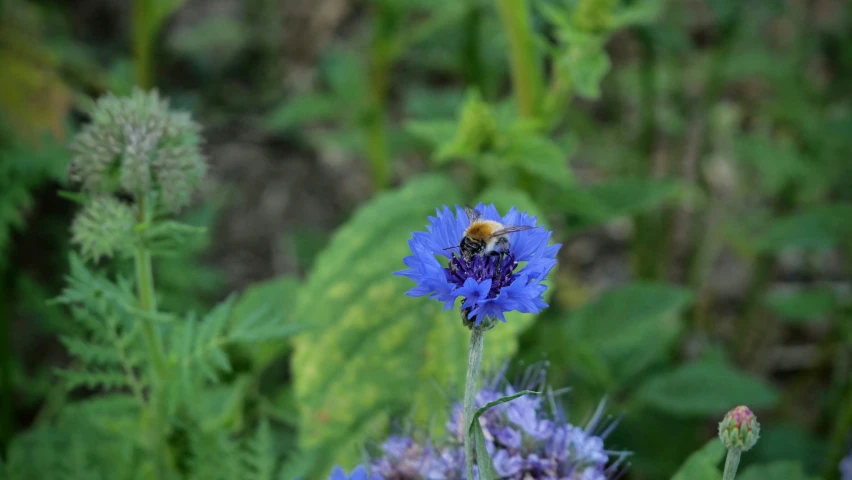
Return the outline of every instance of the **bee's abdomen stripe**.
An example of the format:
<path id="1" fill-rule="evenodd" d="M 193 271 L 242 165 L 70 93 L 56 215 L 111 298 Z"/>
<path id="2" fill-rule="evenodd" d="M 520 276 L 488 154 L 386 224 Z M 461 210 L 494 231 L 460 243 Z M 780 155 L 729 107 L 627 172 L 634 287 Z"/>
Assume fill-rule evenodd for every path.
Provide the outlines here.
<path id="1" fill-rule="evenodd" d="M 474 252 L 478 252 L 480 250 L 485 247 L 485 242 L 475 240 L 469 237 L 465 236 L 462 240 L 462 244 L 461 246 L 463 250 L 465 249 L 470 250 Z"/>

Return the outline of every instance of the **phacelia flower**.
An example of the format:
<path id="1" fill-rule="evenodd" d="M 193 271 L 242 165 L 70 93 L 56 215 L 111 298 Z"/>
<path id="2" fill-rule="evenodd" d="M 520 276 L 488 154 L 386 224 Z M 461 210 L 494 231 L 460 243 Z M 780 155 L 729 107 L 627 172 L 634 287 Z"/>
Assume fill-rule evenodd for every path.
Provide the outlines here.
<path id="1" fill-rule="evenodd" d="M 841 477 L 841 480 L 852 480 L 852 451 L 848 456 L 840 462 L 839 469 Z"/>
<path id="2" fill-rule="evenodd" d="M 99 196 L 88 202 L 82 210 L 75 218 L 71 228 L 72 234 L 72 242 L 79 245 L 84 257 L 91 260 L 97 261 L 102 257 L 110 258 L 117 253 L 126 253 L 127 245 L 132 244 L 132 230 L 136 224 L 136 220 L 130 207 L 116 198 L 109 196 Z"/>
<path id="3" fill-rule="evenodd" d="M 457 299 L 462 298 L 462 313 L 468 326 L 478 325 L 486 318 L 496 318 L 505 322 L 504 313 L 511 311 L 537 313 L 547 306 L 542 296 L 547 287 L 542 283 L 556 263 L 555 256 L 561 244 L 548 245 L 552 232 L 539 227 L 508 234 L 508 247 L 499 254 L 478 254 L 466 261 L 460 254 L 458 247 L 470 222 L 463 208 L 456 205 L 454 214 L 448 206 L 437 210 L 435 217 L 430 217 L 426 232 L 415 232 L 409 242 L 412 255 L 405 257 L 404 262 L 408 269 L 394 273 L 414 280 L 418 284 L 406 293 L 410 296 L 428 296 L 443 302 L 445 310 L 453 308 Z M 537 219 L 513 208 L 502 218 L 494 206 L 480 203 L 476 208 L 483 220 L 496 221 L 503 225 L 537 227 Z M 467 320 L 476 318 L 470 325 Z"/>
<path id="4" fill-rule="evenodd" d="M 171 111 L 167 102 L 155 92 L 148 93 L 136 88 L 130 97 L 120 98 L 110 94 L 100 98 L 91 114 L 91 122 L 82 129 L 72 143 L 73 158 L 69 175 L 82 183 L 83 189 L 95 193 L 111 193 L 119 189 L 132 194 L 137 198 L 146 196 L 149 192 L 157 192 L 160 205 L 173 212 L 186 205 L 206 172 L 206 164 L 199 150 L 199 127 L 188 114 Z"/>
<path id="5" fill-rule="evenodd" d="M 584 428 L 569 423 L 560 409 L 556 408 L 552 392 L 549 396 L 523 396 L 490 409 L 479 418 L 493 466 L 500 479 L 517 480 L 607 480 L 617 477 L 623 469 L 626 453 L 607 450 L 603 442 L 615 424 L 602 425 L 602 405 Z M 385 480 L 448 480 L 465 478 L 465 465 L 463 444 L 462 405 L 455 404 L 447 426 L 448 434 L 441 448 L 420 446 L 412 437 L 391 437 L 382 447 L 382 454 L 372 462 L 372 473 Z M 478 408 L 501 397 L 513 394 L 522 389 L 539 389 L 544 387 L 544 372 L 538 370 L 517 388 L 496 381 L 477 392 L 475 401 Z"/>
<path id="6" fill-rule="evenodd" d="M 738 449 L 742 451 L 746 451 L 750 449 L 757 443 L 759 436 L 760 425 L 752 411 L 747 406 L 738 406 L 726 414 L 723 420 L 719 425 L 719 437 L 727 449 Z"/>
<path id="7" fill-rule="evenodd" d="M 368 480 L 370 479 L 364 466 L 359 466 L 352 470 L 351 474 L 347 475 L 347 474 L 343 469 L 338 466 L 335 466 L 328 480 Z"/>

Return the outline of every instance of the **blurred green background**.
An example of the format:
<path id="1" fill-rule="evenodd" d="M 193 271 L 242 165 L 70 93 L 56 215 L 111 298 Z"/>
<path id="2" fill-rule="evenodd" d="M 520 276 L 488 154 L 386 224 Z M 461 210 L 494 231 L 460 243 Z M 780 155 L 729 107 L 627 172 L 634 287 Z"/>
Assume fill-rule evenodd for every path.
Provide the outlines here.
<path id="1" fill-rule="evenodd" d="M 484 354 L 492 366 L 508 361 L 511 370 L 547 359 L 553 387 L 571 386 L 566 405 L 579 424 L 606 395 L 610 414 L 623 417 L 608 446 L 633 451 L 628 480 L 669 478 L 690 454 L 712 438 L 721 415 L 738 404 L 750 405 L 763 425 L 761 441 L 742 464 L 786 461 L 795 464 L 783 478 L 838 478 L 837 464 L 852 444 L 852 3 L 844 0 L 133 0 L 1 0 L 0 7 L 0 371 L 0 458 L 9 459 L 42 432 L 56 439 L 60 457 L 76 440 L 60 427 L 73 404 L 101 396 L 101 390 L 66 390 L 54 370 L 74 365 L 58 337 L 68 330 L 68 311 L 45 302 L 59 294 L 68 271 L 69 225 L 77 207 L 56 193 L 67 186 L 68 144 L 94 98 L 109 92 L 126 95 L 135 85 L 156 89 L 203 124 L 211 172 L 201 195 L 182 220 L 208 228 L 209 236 L 154 266 L 161 304 L 172 312 L 204 312 L 233 292 L 242 292 L 235 308 L 272 307 L 277 323 L 307 325 L 309 332 L 259 349 L 227 348 L 233 370 L 200 409 L 221 438 L 240 438 L 263 417 L 275 438 L 274 469 L 281 478 L 320 478 L 334 462 L 350 466 L 359 459 L 363 442 L 374 442 L 403 422 L 440 429 L 442 412 L 459 396 L 468 332 L 435 302 L 402 296 L 411 284 L 390 273 L 402 269 L 408 238 L 439 205 L 481 201 L 535 212 L 564 244 L 548 291 L 550 307 L 538 316 L 516 315 L 488 335 Z"/>

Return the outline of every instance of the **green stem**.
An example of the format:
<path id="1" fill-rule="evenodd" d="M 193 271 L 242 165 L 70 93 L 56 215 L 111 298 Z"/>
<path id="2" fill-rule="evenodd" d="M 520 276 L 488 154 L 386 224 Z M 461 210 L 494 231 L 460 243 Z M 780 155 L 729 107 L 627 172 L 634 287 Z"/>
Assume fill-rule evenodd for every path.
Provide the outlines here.
<path id="1" fill-rule="evenodd" d="M 8 287 L 10 282 L 0 282 L 4 287 L 0 293 L 7 296 L 0 303 L 0 458 L 5 457 L 6 449 L 13 433 L 13 383 L 11 339 L 10 330 L 11 331 L 9 302 L 4 301 L 10 298 L 11 293 Z M 0 270 L 0 281 L 4 278 L 3 272 Z"/>
<path id="2" fill-rule="evenodd" d="M 741 454 L 741 450 L 737 448 L 732 448 L 728 450 L 723 477 L 723 480 L 734 480 L 735 478 Z"/>
<path id="3" fill-rule="evenodd" d="M 847 394 L 845 395 L 845 399 L 841 398 L 843 407 L 841 412 L 838 415 L 833 430 L 829 454 L 827 455 L 828 464 L 825 477 L 831 479 L 837 477 L 837 466 L 841 461 L 845 454 L 845 450 L 847 437 L 852 431 L 852 384 L 850 384 Z"/>
<path id="4" fill-rule="evenodd" d="M 372 172 L 373 191 L 383 190 L 388 185 L 391 173 L 387 134 L 387 98 L 389 86 L 389 76 L 395 53 L 394 39 L 397 28 L 397 16 L 392 7 L 382 2 L 376 2 L 376 25 L 374 29 L 374 38 L 371 46 L 369 64 L 369 75 L 370 103 L 367 118 L 367 154 Z"/>
<path id="5" fill-rule="evenodd" d="M 497 0 L 498 12 L 508 38 L 513 88 L 521 117 L 534 118 L 539 114 L 543 89 L 543 80 L 541 63 L 535 50 L 528 6 L 526 0 Z"/>
<path id="6" fill-rule="evenodd" d="M 134 0 L 133 7 L 132 30 L 133 44 L 133 48 L 136 66 L 136 82 L 138 86 L 144 89 L 149 89 L 152 85 L 152 79 L 153 59 L 152 54 L 153 42 L 150 25 L 151 25 L 152 5 L 150 0 Z"/>
<path id="7" fill-rule="evenodd" d="M 486 83 L 480 50 L 481 27 L 483 15 L 483 9 L 477 0 L 468 0 L 469 4 L 465 13 L 463 21 L 462 36 L 462 45 L 460 51 L 460 66 L 467 84 L 476 88 L 482 94 L 483 98 L 487 98 Z"/>
<path id="8" fill-rule="evenodd" d="M 480 373 L 483 348 L 483 342 L 485 330 L 481 328 L 474 327 L 471 331 L 467 372 L 465 384 L 465 388 L 463 408 L 463 421 L 465 456 L 467 479 L 473 479 L 474 452 L 473 447 L 473 440 L 470 435 L 470 425 L 474 411 L 474 400 L 477 387 L 477 383 Z"/>
<path id="9" fill-rule="evenodd" d="M 148 313 L 156 313 L 157 309 L 152 268 L 152 261 L 150 252 L 144 244 L 138 243 L 135 250 L 135 264 L 137 287 L 140 306 L 142 310 Z M 147 347 L 151 362 L 154 368 L 155 378 L 159 380 L 165 375 L 165 366 L 163 349 L 160 337 L 155 330 L 152 319 L 143 319 L 143 330 Z M 150 223 L 151 215 L 145 198 L 140 198 L 138 202 L 138 223 L 143 224 Z"/>
<path id="10" fill-rule="evenodd" d="M 149 399 L 149 408 L 147 413 L 149 425 L 149 433 L 157 478 L 164 478 L 169 469 L 169 454 L 168 447 L 161 422 L 159 398 L 160 387 L 166 374 L 166 367 L 163 347 L 159 334 L 154 327 L 153 320 L 145 317 L 142 322 L 146 345 L 154 372 L 154 384 Z M 147 313 L 151 314 L 156 313 L 157 308 L 152 267 L 151 251 L 140 241 L 135 248 L 135 265 L 137 286 L 140 308 Z M 153 216 L 147 198 L 141 197 L 137 199 L 138 214 L 138 224 L 145 226 L 149 225 Z"/>
<path id="11" fill-rule="evenodd" d="M 649 29 L 641 28 L 636 31 L 642 47 L 642 67 L 640 77 L 641 105 L 641 129 L 637 147 L 646 163 L 638 168 L 639 176 L 658 177 L 665 175 L 664 171 L 655 171 L 654 161 L 656 137 L 656 119 L 655 115 L 657 101 L 656 78 L 656 65 L 657 53 L 653 38 Z M 654 211 L 635 216 L 636 236 L 633 250 L 636 276 L 642 279 L 655 280 L 660 278 L 663 274 L 664 259 L 668 252 L 665 248 L 665 228 L 664 212 Z"/>

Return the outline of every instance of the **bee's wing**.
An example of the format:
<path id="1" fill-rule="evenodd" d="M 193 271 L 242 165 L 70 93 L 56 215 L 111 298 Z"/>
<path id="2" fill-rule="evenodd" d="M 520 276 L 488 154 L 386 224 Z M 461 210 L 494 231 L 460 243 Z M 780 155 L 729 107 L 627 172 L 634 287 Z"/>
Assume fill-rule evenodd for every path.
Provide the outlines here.
<path id="1" fill-rule="evenodd" d="M 536 228 L 532 226 L 506 226 L 492 233 L 489 237 L 497 237 L 505 235 L 511 233 L 516 232 L 523 231 L 534 228 Z"/>
<path id="2" fill-rule="evenodd" d="M 479 211 L 466 205 L 465 204 L 464 209 L 469 221 L 471 224 L 476 221 L 480 219 L 481 215 Z"/>

